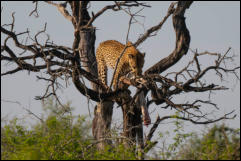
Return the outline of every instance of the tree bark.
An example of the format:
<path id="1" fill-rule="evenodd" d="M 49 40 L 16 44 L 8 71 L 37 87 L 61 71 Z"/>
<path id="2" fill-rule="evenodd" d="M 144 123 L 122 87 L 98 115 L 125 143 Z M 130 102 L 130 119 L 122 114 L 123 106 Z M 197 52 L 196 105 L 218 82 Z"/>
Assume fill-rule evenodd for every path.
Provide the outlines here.
<path id="1" fill-rule="evenodd" d="M 161 73 L 175 64 L 187 53 L 189 48 L 190 42 L 190 35 L 188 30 L 186 26 L 185 19 L 184 15 L 186 10 L 192 3 L 192 1 L 179 1 L 177 6 L 173 13 L 172 19 L 173 21 L 173 26 L 176 33 L 176 43 L 174 51 L 168 56 L 164 58 L 147 70 L 146 70 L 144 74 L 146 75 L 151 74 L 159 74 Z"/>
<path id="2" fill-rule="evenodd" d="M 80 65 L 84 67 L 87 71 L 98 77 L 97 67 L 95 53 L 95 41 L 96 37 L 95 33 L 95 29 L 94 27 L 90 27 L 86 28 L 85 26 L 88 22 L 91 19 L 87 10 L 88 1 L 81 1 L 83 2 L 73 1 L 75 2 L 70 2 L 70 3 L 74 18 L 72 22 L 75 28 L 75 39 L 73 44 L 73 48 L 75 56 L 79 58 L 81 63 L 76 63 L 76 65 Z M 94 117 L 92 126 L 92 130 L 94 138 L 99 142 L 96 146 L 100 149 L 103 149 L 104 145 L 109 143 L 111 142 L 105 139 L 109 136 L 108 135 L 110 130 L 113 110 L 113 102 L 109 101 L 105 101 L 107 102 L 103 102 L 97 103 L 97 106 L 95 108 Z M 93 89 L 93 90 L 98 91 L 99 89 L 97 85 L 93 83 L 91 84 Z M 75 73 L 78 75 L 80 74 Z"/>
<path id="3" fill-rule="evenodd" d="M 188 30 L 186 26 L 184 14 L 186 9 L 190 6 L 192 2 L 178 2 L 178 4 L 176 8 L 173 12 L 173 26 L 176 33 L 176 46 L 173 52 L 167 57 L 161 60 L 146 71 L 145 74 L 146 75 L 154 73 L 158 74 L 164 71 L 179 61 L 188 51 L 189 46 L 190 42 L 190 35 Z M 122 107 L 123 113 L 123 120 L 124 124 L 123 126 L 124 132 L 124 136 L 128 138 L 129 140 L 128 144 L 132 144 L 138 142 L 139 147 L 142 149 L 144 148 L 143 141 L 143 129 L 141 115 L 144 117 L 143 113 L 141 113 L 142 108 L 146 110 L 146 104 L 143 108 L 143 104 L 139 104 L 141 98 L 143 100 L 142 95 L 146 96 L 147 92 L 145 89 L 144 91 L 140 93 L 135 101 L 136 106 L 135 107 L 131 107 L 131 105 L 125 105 Z M 141 153 L 141 160 L 143 157 L 143 153 Z"/>
<path id="4" fill-rule="evenodd" d="M 92 133 L 94 137 L 97 141 L 98 142 L 97 147 L 99 150 L 104 149 L 104 148 L 106 144 L 110 145 L 112 143 L 110 137 L 111 137 L 110 132 L 111 125 L 112 119 L 113 109 L 113 105 L 114 103 L 110 101 L 106 101 L 104 102 L 98 103 L 96 107 L 95 108 L 94 114 L 94 118 L 92 122 Z"/>
<path id="5" fill-rule="evenodd" d="M 127 146 L 131 146 L 136 144 L 136 141 L 141 147 L 143 144 L 143 131 L 142 124 L 141 111 L 139 107 L 140 106 L 133 106 L 129 104 L 122 106 L 123 116 L 123 134 L 125 138 L 126 138 L 125 143 Z"/>
<path id="6" fill-rule="evenodd" d="M 73 12 L 74 20 L 72 21 L 75 27 L 75 40 L 73 46 L 75 56 L 79 53 L 81 65 L 85 67 L 86 70 L 97 76 L 97 65 L 96 63 L 94 46 L 95 40 L 95 29 L 91 26 L 87 28 L 84 27 L 90 19 L 90 17 L 87 11 L 87 6 L 88 2 L 71 2 L 71 7 Z M 174 51 L 167 57 L 163 59 L 145 72 L 145 74 L 160 73 L 165 70 L 179 61 L 181 57 L 187 53 L 190 41 L 190 37 L 189 32 L 186 27 L 184 15 L 186 9 L 190 6 L 191 2 L 178 2 L 178 5 L 174 11 L 173 16 L 173 25 L 176 32 L 176 47 Z M 139 146 L 143 148 L 143 131 L 141 115 L 141 106 L 142 105 L 138 104 L 139 95 L 135 101 L 135 106 L 128 103 L 122 106 L 123 116 L 123 135 L 127 138 L 125 142 L 127 146 L 134 145 L 138 142 Z M 111 144 L 111 141 L 108 139 L 111 133 L 109 133 L 111 125 L 113 109 L 113 102 L 111 101 L 99 102 L 95 108 L 93 123 L 92 126 L 93 137 L 98 141 L 97 147 L 100 149 L 103 149 L 105 144 Z M 98 87 L 94 84 L 92 84 L 93 89 L 97 91 Z M 123 102 L 127 100 L 122 100 Z M 146 91 L 143 92 L 146 94 Z"/>

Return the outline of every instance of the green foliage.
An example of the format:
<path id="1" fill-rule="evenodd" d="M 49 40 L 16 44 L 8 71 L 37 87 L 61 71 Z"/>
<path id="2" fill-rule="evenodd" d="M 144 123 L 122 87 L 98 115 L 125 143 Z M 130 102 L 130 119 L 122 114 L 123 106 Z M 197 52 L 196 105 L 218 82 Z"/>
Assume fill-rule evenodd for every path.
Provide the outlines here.
<path id="1" fill-rule="evenodd" d="M 91 129 L 91 125 L 86 116 L 73 116 L 72 111 L 73 109 L 68 102 L 66 105 L 60 106 L 51 99 L 44 104 L 45 116 L 37 123 L 29 129 L 22 125 L 18 119 L 14 119 L 1 128 L 1 159 L 4 160 L 55 160 L 135 160 L 141 155 L 139 151 L 133 147 L 129 148 L 120 143 L 119 132 L 112 129 L 111 133 L 113 145 L 111 146 L 106 146 L 104 150 L 100 151 L 96 149 L 97 142 L 92 138 L 90 133 Z M 166 145 L 159 142 L 158 148 L 155 149 L 159 152 L 157 154 L 152 151 L 144 157 L 151 159 L 178 159 L 189 160 L 224 159 L 240 159 L 240 129 L 234 130 L 223 125 L 219 126 L 216 125 L 205 133 L 200 137 L 191 133 L 186 133 L 184 130 L 184 123 L 175 117 L 175 127 L 172 132 L 168 131 L 159 134 L 159 140 L 149 142 L 145 152 L 149 151 L 148 147 L 153 148 L 160 139 L 165 138 L 171 134 L 173 134 L 173 143 Z M 178 112 L 175 116 L 179 116 Z M 163 144 L 163 148 L 159 146 Z"/>
<path id="2" fill-rule="evenodd" d="M 162 146 L 159 150 L 158 148 L 159 153 L 159 157 L 158 154 L 153 154 L 156 155 L 155 159 L 160 159 L 160 158 L 164 160 L 173 159 L 173 157 L 177 155 L 184 142 L 189 138 L 192 137 L 193 133 L 186 133 L 184 130 L 184 123 L 183 121 L 178 119 L 180 116 L 179 112 L 175 112 L 177 113 L 172 117 L 175 119 L 174 123 L 175 127 L 172 132 L 167 131 L 163 133 L 160 133 L 159 131 L 159 140 L 163 140 Z M 170 133 L 173 134 L 172 141 L 174 141 L 170 144 L 166 145 L 166 143 L 165 141 L 170 134 Z"/>
<path id="3" fill-rule="evenodd" d="M 169 145 L 168 150 L 169 148 L 169 150 L 172 154 L 173 155 L 180 146 L 188 137 L 192 136 L 192 133 L 185 133 L 184 129 L 183 125 L 184 127 L 184 122 L 178 119 L 176 119 L 175 123 L 174 121 L 175 126 L 175 130 L 174 128 L 173 133 L 176 135 L 173 138 L 174 143 Z M 177 118 L 179 115 L 179 113 L 176 113 Z"/>
<path id="4" fill-rule="evenodd" d="M 159 133 L 159 148 L 155 148 L 156 152 L 152 152 L 150 159 L 161 160 L 159 159 L 166 160 L 224 160 L 240 160 L 240 129 L 233 129 L 228 127 L 224 125 L 215 125 L 211 128 L 201 134 L 193 133 L 186 133 L 184 130 L 184 122 L 177 119 L 174 121 L 175 129 L 171 132 L 174 136 L 172 138 L 172 144 L 166 144 L 167 137 L 170 135 L 170 131 Z M 178 116 L 178 113 L 175 115 Z"/>
<path id="5" fill-rule="evenodd" d="M 235 130 L 227 127 L 224 125 L 218 126 L 216 125 L 209 129 L 207 133 L 204 133 L 202 137 L 199 137 L 196 135 L 189 139 L 186 144 L 182 145 L 182 147 L 177 155 L 175 159 L 196 160 L 196 159 L 201 160 L 240 160 L 240 131 L 239 129 Z"/>
<path id="6" fill-rule="evenodd" d="M 114 147 L 106 147 L 106 149 L 102 151 L 98 151 L 95 146 L 95 140 L 91 137 L 90 132 L 91 127 L 90 122 L 86 120 L 86 117 L 82 116 L 74 117 L 71 112 L 73 108 L 70 107 L 69 104 L 62 106 L 57 105 L 51 99 L 44 104 L 44 110 L 47 114 L 47 117 L 41 119 L 43 120 L 36 124 L 30 129 L 28 129 L 22 125 L 18 119 L 11 120 L 8 124 L 1 128 L 1 159 L 4 160 L 48 160 L 52 159 L 57 160 L 70 160 L 109 159 L 123 160 L 126 159 L 136 159 L 135 154 L 131 150 L 125 148 L 121 144 Z"/>

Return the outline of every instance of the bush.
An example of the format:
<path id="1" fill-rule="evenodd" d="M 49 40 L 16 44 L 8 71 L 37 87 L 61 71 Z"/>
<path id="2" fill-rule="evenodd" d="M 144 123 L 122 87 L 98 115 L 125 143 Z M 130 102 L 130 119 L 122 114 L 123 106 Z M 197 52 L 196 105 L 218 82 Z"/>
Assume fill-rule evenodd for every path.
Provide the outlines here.
<path id="1" fill-rule="evenodd" d="M 209 129 L 207 133 L 204 133 L 202 137 L 197 137 L 199 136 L 195 135 L 190 139 L 188 140 L 187 144 L 184 144 L 180 150 L 177 156 L 176 155 L 176 159 L 195 160 L 240 160 L 240 129 L 235 130 L 231 128 L 226 127 L 225 125 L 221 125 L 221 126 L 216 125 Z"/>
<path id="2" fill-rule="evenodd" d="M 1 128 L 1 159 L 4 160 L 72 160 L 122 160 L 137 160 L 139 154 L 134 147 L 127 148 L 119 142 L 118 138 L 119 134 L 118 131 L 112 131 L 112 137 L 117 139 L 112 139 L 113 145 L 111 146 L 106 146 L 104 151 L 98 151 L 95 146 L 97 142 L 92 137 L 90 133 L 91 129 L 91 125 L 86 116 L 73 116 L 71 111 L 73 110 L 68 103 L 63 106 L 65 107 L 54 104 L 53 100 L 50 100 L 44 105 L 45 117 L 39 119 L 41 120 L 29 129 L 22 125 L 18 119 L 14 119 Z M 204 160 L 208 159 L 213 160 L 225 159 L 240 160 L 240 129 L 236 130 L 229 128 L 224 125 L 218 126 L 216 125 L 205 133 L 199 138 L 197 134 L 189 133 L 185 133 L 183 126 L 183 122 L 177 120 L 175 123 L 176 127 L 172 133 L 175 134 L 173 139 L 174 143 L 166 146 L 169 148 L 156 148 L 160 153 L 150 153 L 144 157 L 151 159 L 163 159 Z M 170 135 L 167 133 L 160 135 L 160 139 Z"/>
<path id="3" fill-rule="evenodd" d="M 64 108 L 54 104 L 52 100 L 49 100 L 44 106 L 44 110 L 47 115 L 47 117 L 29 129 L 22 125 L 18 119 L 14 119 L 8 123 L 8 124 L 1 128 L 1 159 L 4 160 L 63 160 L 78 160 L 101 159 L 116 159 L 120 160 L 127 159 L 136 159 L 135 154 L 130 151 L 120 144 L 113 147 L 108 147 L 103 151 L 98 151 L 95 147 L 95 140 L 90 136 L 91 125 L 89 121 L 87 121 L 85 116 L 78 116 L 76 117 L 72 116 L 71 109 L 68 103 Z"/>

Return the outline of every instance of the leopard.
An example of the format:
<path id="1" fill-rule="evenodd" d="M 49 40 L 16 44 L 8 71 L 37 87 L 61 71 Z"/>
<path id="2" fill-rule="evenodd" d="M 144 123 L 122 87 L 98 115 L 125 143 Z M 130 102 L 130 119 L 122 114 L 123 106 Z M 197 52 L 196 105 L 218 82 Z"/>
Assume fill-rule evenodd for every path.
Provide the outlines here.
<path id="1" fill-rule="evenodd" d="M 107 71 L 108 67 L 114 69 L 115 69 L 116 66 L 116 71 L 114 74 L 113 83 L 113 88 L 114 90 L 118 89 L 118 84 L 119 78 L 125 76 L 129 73 L 134 74 L 134 78 L 142 75 L 142 70 L 144 63 L 144 61 L 145 53 L 141 53 L 129 40 L 125 45 L 115 40 L 108 40 L 99 44 L 99 45 L 96 51 L 96 57 L 98 69 L 98 76 L 105 87 L 106 89 L 110 89 L 107 85 Z M 125 86 L 126 89 L 129 86 Z M 119 58 L 119 63 L 118 61 Z M 117 63 L 117 68 L 116 65 Z"/>

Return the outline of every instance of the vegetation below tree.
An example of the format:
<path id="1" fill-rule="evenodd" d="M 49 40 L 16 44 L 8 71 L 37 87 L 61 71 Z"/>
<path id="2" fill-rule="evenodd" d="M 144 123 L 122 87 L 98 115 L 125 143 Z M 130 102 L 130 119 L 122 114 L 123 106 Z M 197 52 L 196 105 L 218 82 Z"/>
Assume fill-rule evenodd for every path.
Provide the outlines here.
<path id="1" fill-rule="evenodd" d="M 119 139 L 114 138 L 116 132 L 113 132 L 113 136 L 112 140 L 114 147 L 107 147 L 102 151 L 97 150 L 96 147 L 97 142 L 92 137 L 90 133 L 91 125 L 86 116 L 73 116 L 71 111 L 73 110 L 69 103 L 61 107 L 54 104 L 52 100 L 50 100 L 44 105 L 45 117 L 39 118 L 40 122 L 28 129 L 25 125 L 21 124 L 19 119 L 14 119 L 10 121 L 5 125 L 1 127 L 1 160 L 37 160 L 46 159 L 63 160 L 68 159 L 85 160 L 90 159 L 95 160 L 99 159 L 132 160 L 138 159 L 138 153 L 134 146 L 127 149 L 124 145 L 120 143 Z M 150 153 L 144 158 L 149 159 L 188 159 L 192 160 L 215 159 L 225 159 L 240 160 L 240 129 L 233 129 L 229 128 L 224 125 L 218 126 L 216 125 L 200 136 L 196 134 L 183 134 L 183 123 L 177 120 L 176 125 L 174 143 L 170 145 L 169 144 L 167 149 L 158 149 L 156 152 Z"/>

